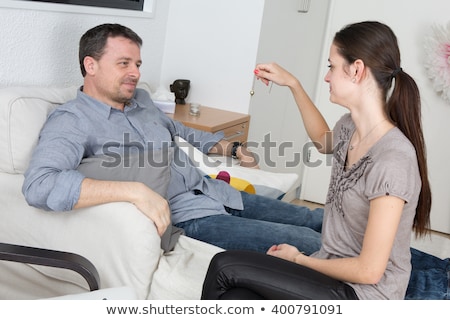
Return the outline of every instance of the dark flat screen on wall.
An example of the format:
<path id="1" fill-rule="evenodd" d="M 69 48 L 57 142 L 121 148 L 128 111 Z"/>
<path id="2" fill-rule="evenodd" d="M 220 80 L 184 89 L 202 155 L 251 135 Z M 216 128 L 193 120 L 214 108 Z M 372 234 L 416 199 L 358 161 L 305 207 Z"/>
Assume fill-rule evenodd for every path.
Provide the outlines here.
<path id="1" fill-rule="evenodd" d="M 68 4 L 75 5 L 79 5 L 100 7 L 111 8 L 132 10 L 143 11 L 144 0 L 26 0 L 31 1 L 53 3 Z"/>

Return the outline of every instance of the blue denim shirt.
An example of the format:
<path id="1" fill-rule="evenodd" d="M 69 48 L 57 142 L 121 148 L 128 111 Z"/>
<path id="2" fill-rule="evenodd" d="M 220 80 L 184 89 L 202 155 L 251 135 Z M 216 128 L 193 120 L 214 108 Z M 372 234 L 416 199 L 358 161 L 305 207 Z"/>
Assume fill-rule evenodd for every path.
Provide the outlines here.
<path id="1" fill-rule="evenodd" d="M 121 153 L 137 148 L 158 149 L 172 143 L 174 137 L 180 136 L 206 154 L 213 145 L 223 138 L 223 132 L 213 134 L 193 129 L 169 118 L 155 106 L 145 90 L 137 89 L 135 96 L 122 112 L 92 98 L 79 90 L 75 99 L 55 109 L 49 116 L 40 134 L 39 141 L 34 151 L 28 168 L 25 174 L 25 179 L 22 190 L 29 204 L 46 210 L 61 211 L 71 210 L 79 198 L 83 175 L 76 169 L 83 158 L 112 152 Z M 176 158 L 171 164 L 171 175 L 168 191 L 168 199 L 172 214 L 172 220 L 174 224 L 188 220 L 216 214 L 228 214 L 223 206 L 241 210 L 243 206 L 241 196 L 238 191 L 221 181 L 204 177 L 194 166 L 183 152 L 176 152 Z"/>

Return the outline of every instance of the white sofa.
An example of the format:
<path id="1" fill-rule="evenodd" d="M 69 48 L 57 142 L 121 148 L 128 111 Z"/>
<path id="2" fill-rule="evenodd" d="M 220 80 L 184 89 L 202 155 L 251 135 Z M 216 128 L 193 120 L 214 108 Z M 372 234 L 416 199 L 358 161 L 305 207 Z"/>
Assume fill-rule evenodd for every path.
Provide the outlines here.
<path id="1" fill-rule="evenodd" d="M 27 167 L 32 150 L 37 142 L 39 132 L 49 111 L 68 100 L 76 96 L 76 88 L 44 88 L 19 87 L 0 89 L 0 201 L 1 207 L 0 242 L 72 252 L 84 256 L 94 264 L 100 274 L 100 288 L 109 288 L 126 286 L 134 289 L 139 299 L 199 299 L 202 282 L 211 257 L 222 249 L 182 236 L 173 252 L 164 255 L 160 247 L 160 240 L 153 223 L 129 203 L 113 203 L 70 212 L 48 212 L 31 207 L 26 202 L 21 192 L 23 174 Z M 29 299 L 44 298 L 86 292 L 90 289 L 85 280 L 74 272 L 60 269 L 9 262 L 1 262 L 0 267 L 2 282 L 0 289 L 0 299 Z"/>
<path id="2" fill-rule="evenodd" d="M 49 112 L 61 104 L 75 97 L 77 88 L 12 87 L 0 89 L 0 242 L 72 252 L 83 256 L 92 262 L 97 269 L 100 277 L 100 289 L 126 286 L 134 290 L 138 299 L 199 299 L 203 281 L 209 262 L 213 255 L 223 249 L 185 237 L 181 236 L 174 250 L 166 255 L 160 248 L 160 240 L 153 223 L 129 203 L 114 203 L 68 212 L 48 212 L 29 206 L 25 200 L 21 190 L 24 172 L 27 168 L 32 151 L 37 142 L 39 133 Z M 75 272 L 53 268 L 2 261 L 0 267 L 2 282 L 0 288 L 0 299 L 36 299 L 88 292 L 89 288 L 85 280 Z M 257 175 L 244 172 L 240 168 L 236 168 L 238 174 L 258 186 L 268 179 L 268 184 L 284 194 L 296 184 L 297 175 L 265 173 L 260 171 Z"/>

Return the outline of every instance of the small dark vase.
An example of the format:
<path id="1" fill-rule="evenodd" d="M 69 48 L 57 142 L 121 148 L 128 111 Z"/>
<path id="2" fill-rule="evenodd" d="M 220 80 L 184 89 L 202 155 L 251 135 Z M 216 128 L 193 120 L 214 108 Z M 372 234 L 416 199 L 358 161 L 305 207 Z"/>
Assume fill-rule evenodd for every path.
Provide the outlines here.
<path id="1" fill-rule="evenodd" d="M 185 99 L 188 95 L 190 87 L 190 80 L 184 79 L 176 79 L 170 86 L 170 91 L 174 93 L 175 95 L 175 102 L 178 104 L 186 104 Z"/>

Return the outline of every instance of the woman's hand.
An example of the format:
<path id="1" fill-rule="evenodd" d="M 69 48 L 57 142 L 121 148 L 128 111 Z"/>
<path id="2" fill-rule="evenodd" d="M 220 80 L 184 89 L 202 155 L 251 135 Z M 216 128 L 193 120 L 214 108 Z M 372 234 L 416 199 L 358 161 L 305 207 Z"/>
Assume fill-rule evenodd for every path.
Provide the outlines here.
<path id="1" fill-rule="evenodd" d="M 282 244 L 278 245 L 273 245 L 267 252 L 267 254 L 273 256 L 287 260 L 293 262 L 301 264 L 298 258 L 302 256 L 305 256 L 300 252 L 299 252 L 297 248 L 291 245 L 285 244 Z"/>
<path id="2" fill-rule="evenodd" d="M 270 81 L 282 86 L 286 86 L 291 87 L 295 85 L 298 80 L 290 73 L 279 65 L 275 63 L 270 63 L 268 64 L 258 64 L 255 68 L 254 73 L 259 80 L 268 85 Z"/>

